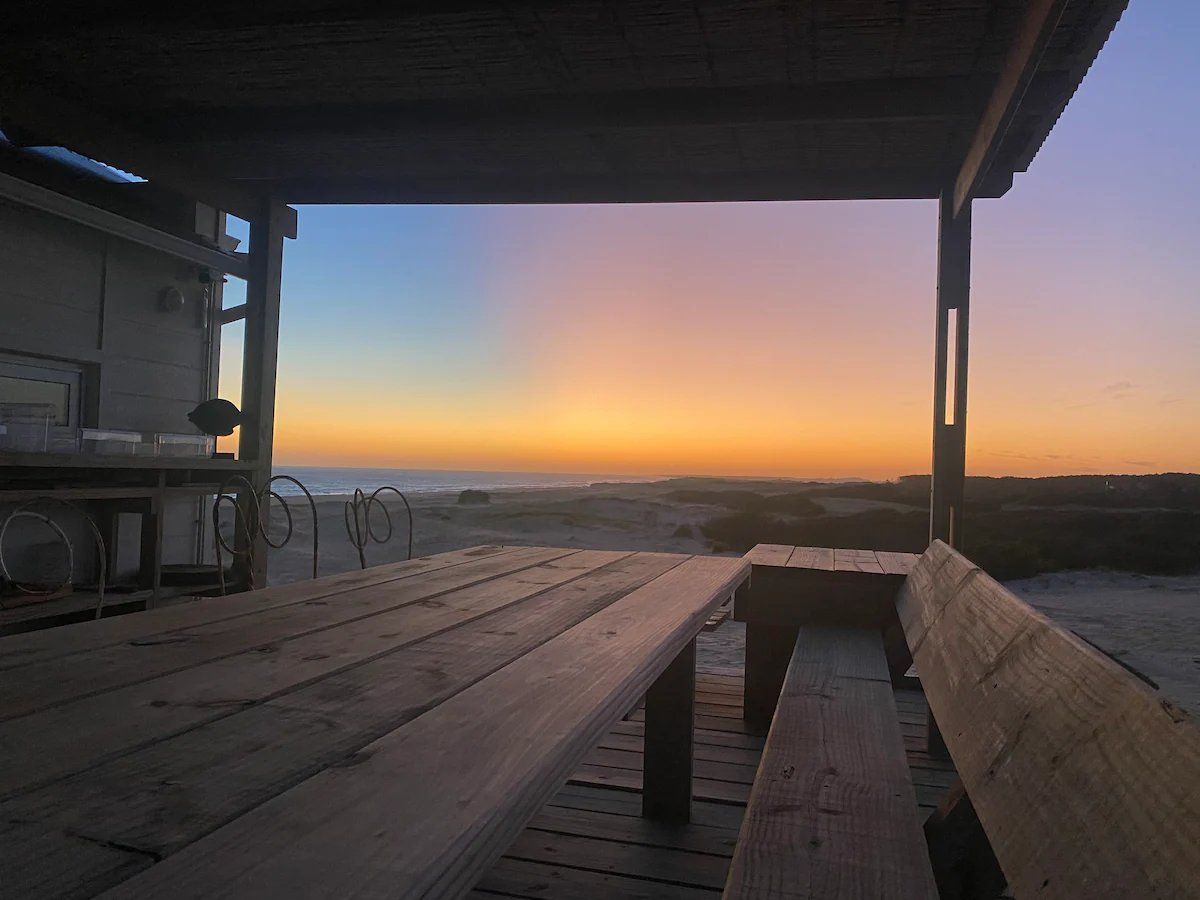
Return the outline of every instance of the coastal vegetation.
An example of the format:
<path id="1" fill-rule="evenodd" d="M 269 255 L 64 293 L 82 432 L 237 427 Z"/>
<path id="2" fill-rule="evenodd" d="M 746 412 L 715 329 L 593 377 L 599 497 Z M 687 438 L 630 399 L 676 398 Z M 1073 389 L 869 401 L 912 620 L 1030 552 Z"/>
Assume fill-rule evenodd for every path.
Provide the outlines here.
<path id="1" fill-rule="evenodd" d="M 1200 475 L 1171 474 L 1148 476 L 1078 476 L 1043 478 L 968 478 L 966 492 L 966 524 L 962 549 L 966 555 L 998 578 L 1008 579 L 1067 569 L 1101 568 L 1150 574 L 1183 574 L 1200 571 Z M 706 521 L 701 529 L 717 550 L 742 552 L 757 543 L 922 551 L 928 539 L 928 476 L 911 476 L 892 482 L 812 485 L 804 494 L 783 493 L 770 497 L 750 491 L 708 491 L 724 509 Z M 865 508 L 847 512 L 838 509 L 848 500 L 864 502 Z M 797 496 L 820 508 L 816 511 L 791 499 Z"/>

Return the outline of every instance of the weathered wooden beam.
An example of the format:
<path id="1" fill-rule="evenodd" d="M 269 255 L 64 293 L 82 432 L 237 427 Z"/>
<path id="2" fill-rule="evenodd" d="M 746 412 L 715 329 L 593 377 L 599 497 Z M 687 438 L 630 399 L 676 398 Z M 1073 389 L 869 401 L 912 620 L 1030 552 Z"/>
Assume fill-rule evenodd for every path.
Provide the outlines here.
<path id="1" fill-rule="evenodd" d="M 990 80 L 951 78 L 898 78 L 829 83 L 809 86 L 699 87 L 628 90 L 604 93 L 549 94 L 377 103 L 320 104 L 280 108 L 219 108 L 205 111 L 202 142 L 217 145 L 253 140 L 257 147 L 292 146 L 317 138 L 382 138 L 399 140 L 527 129 L 531 131 L 749 125 L 777 122 L 877 122 L 978 117 L 991 92 Z M 162 145 L 187 144 L 197 140 L 190 115 L 173 122 L 170 116 L 152 112 Z M 1036 92 L 1046 106 L 1061 92 L 1061 76 L 1043 77 Z"/>
<path id="2" fill-rule="evenodd" d="M 930 540 L 943 540 L 953 546 L 960 544 L 964 504 L 970 280 L 971 214 L 970 202 L 957 216 L 953 211 L 951 196 L 943 194 L 939 206 L 939 228 L 935 349 L 933 445 L 930 508 Z M 953 357 L 949 351 L 951 311 L 954 315 L 954 340 Z M 953 362 L 953 394 L 949 395 L 951 358 Z"/>
<path id="3" fill-rule="evenodd" d="M 696 643 L 693 639 L 678 655 L 651 686 L 646 695 L 642 808 L 644 817 L 679 824 L 690 822 L 692 793 Z"/>
<path id="4" fill-rule="evenodd" d="M 88 3 L 73 3 L 68 13 L 35 0 L 11 0 L 11 10 L 6 7 L 6 17 L 12 20 L 7 28 L 13 35 L 27 38 L 48 37 L 82 30 L 142 34 L 184 29 L 209 32 L 276 26 L 318 25 L 369 20 L 396 21 L 432 15 L 496 10 L 495 0 L 407 0 L 402 4 L 365 0 L 338 2 L 331 0 L 265 0 L 249 5 L 231 0 L 211 0 L 201 8 L 185 4 L 159 4 L 152 6 L 132 3 L 112 4 L 100 8 Z M 559 5 L 563 0 L 522 0 L 525 6 Z"/>
<path id="5" fill-rule="evenodd" d="M 247 304 L 243 303 L 231 307 L 220 310 L 217 314 L 217 318 L 221 325 L 245 319 L 247 315 Z"/>
<path id="6" fill-rule="evenodd" d="M 554 175 L 547 173 L 523 175 L 465 175 L 458 177 L 382 174 L 378 176 L 339 177 L 335 175 L 263 180 L 263 189 L 289 203 L 434 204 L 502 203 L 600 203 L 758 201 L 862 199 L 933 199 L 940 196 L 946 180 L 945 172 L 939 168 L 919 169 L 875 169 L 843 172 L 790 170 L 764 173 L 715 173 L 697 176 L 630 172 L 601 175 Z M 981 195 L 1001 197 L 1011 186 L 1012 177 L 1000 172 L 985 182 Z"/>
<path id="7" fill-rule="evenodd" d="M 953 216 L 960 214 L 986 176 L 1007 131 L 1036 72 L 1044 51 L 1069 0 L 1030 0 L 1018 31 L 955 181 L 953 199 Z"/>
<path id="8" fill-rule="evenodd" d="M 935 541 L 910 574 L 898 597 L 897 607 L 930 708 L 936 716 L 955 765 L 1015 897 L 1183 897 L 1195 894 L 1195 873 L 1200 871 L 1200 730 L 1184 711 L 1126 670 L 1026 604 L 946 544 Z"/>
<path id="9" fill-rule="evenodd" d="M 212 174 L 204 164 L 189 158 L 186 152 L 176 148 L 169 151 L 158 150 L 148 136 L 92 108 L 52 94 L 37 86 L 37 82 L 18 71 L 0 70 L 0 128 L 15 124 L 50 144 L 60 145 L 102 162 L 136 174 L 249 221 L 259 215 L 266 195 L 253 188 L 246 188 Z M 296 211 L 281 205 L 277 217 L 284 237 L 296 237 Z"/>
<path id="10" fill-rule="evenodd" d="M 253 466 L 254 476 L 250 479 L 260 493 L 271 476 L 283 251 L 285 222 L 280 204 L 264 202 L 260 215 L 250 221 L 249 254 L 249 276 L 247 280 L 243 362 L 241 420 L 239 436 L 239 458 Z M 266 586 L 267 544 L 252 520 L 248 540 L 252 543 L 252 568 L 249 574 L 255 587 Z M 268 505 L 263 504 L 262 514 L 266 516 Z"/>
<path id="11" fill-rule="evenodd" d="M 245 278 L 248 272 L 244 258 L 156 228 L 55 191 L 47 189 L 0 172 L 0 198 L 34 208 L 120 238 L 223 273 Z"/>

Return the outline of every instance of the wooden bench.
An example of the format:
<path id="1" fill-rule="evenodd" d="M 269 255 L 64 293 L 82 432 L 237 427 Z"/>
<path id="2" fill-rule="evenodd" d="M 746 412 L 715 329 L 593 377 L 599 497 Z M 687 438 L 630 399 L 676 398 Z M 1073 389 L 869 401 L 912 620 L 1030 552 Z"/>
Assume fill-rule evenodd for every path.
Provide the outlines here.
<path id="1" fill-rule="evenodd" d="M 759 544 L 744 556 L 753 565 L 750 587 L 737 593 L 733 618 L 746 624 L 746 665 L 744 696 L 745 722 L 761 734 L 767 732 L 800 626 L 836 626 L 887 630 L 891 639 L 885 647 L 893 657 L 892 668 L 907 670 L 907 653 L 896 615 L 895 597 L 909 570 L 918 562 L 915 554 L 865 550 L 820 548 Z"/>
<path id="2" fill-rule="evenodd" d="M 1015 897 L 1172 898 L 1200 896 L 1200 729 L 1181 709 L 1101 652 L 1031 608 L 960 554 L 936 541 L 909 575 L 897 599 L 898 612 L 930 707 L 963 785 Z"/>
<path id="3" fill-rule="evenodd" d="M 801 592 L 790 608 L 778 582 L 758 580 L 760 566 L 779 567 L 795 556 L 796 548 L 759 548 L 750 605 L 738 598 L 743 613 L 765 610 L 781 624 L 844 617 L 868 629 L 801 624 L 782 685 L 727 883 L 725 897 L 922 897 L 961 896 L 953 885 L 987 886 L 995 897 L 1005 884 L 1015 897 L 1172 898 L 1200 896 L 1200 731 L 1185 713 L 1103 653 L 1038 613 L 944 543 L 935 542 L 910 570 L 892 604 L 931 708 L 961 780 L 930 823 L 937 831 L 932 861 L 920 828 L 897 721 L 882 635 L 888 625 L 875 588 L 857 582 L 852 603 L 832 594 L 822 610 L 812 592 Z M 802 588 L 818 584 L 807 577 L 767 572 L 785 580 L 798 577 Z M 964 858 L 982 845 L 988 858 Z M 977 868 L 962 882 L 963 866 Z"/>
<path id="4" fill-rule="evenodd" d="M 855 897 L 906 900 L 938 896 L 919 819 L 880 631 L 866 628 L 802 627 L 795 643 L 748 806 L 724 894 L 730 899 Z"/>

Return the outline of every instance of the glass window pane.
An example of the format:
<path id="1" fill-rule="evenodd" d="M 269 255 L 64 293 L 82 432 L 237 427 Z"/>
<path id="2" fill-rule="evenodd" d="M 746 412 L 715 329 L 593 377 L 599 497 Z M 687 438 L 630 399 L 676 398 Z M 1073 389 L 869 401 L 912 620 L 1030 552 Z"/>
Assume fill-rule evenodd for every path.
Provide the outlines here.
<path id="1" fill-rule="evenodd" d="M 49 424 L 59 426 L 67 426 L 70 422 L 71 386 L 65 383 L 39 380 L 0 375 L 0 422 Z"/>

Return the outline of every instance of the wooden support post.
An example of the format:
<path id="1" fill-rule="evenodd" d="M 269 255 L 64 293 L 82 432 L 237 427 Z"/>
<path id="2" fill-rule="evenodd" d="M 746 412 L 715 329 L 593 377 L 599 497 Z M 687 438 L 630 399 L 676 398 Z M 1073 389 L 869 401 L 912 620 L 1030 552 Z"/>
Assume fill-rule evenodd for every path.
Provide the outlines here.
<path id="1" fill-rule="evenodd" d="M 146 609 L 152 609 L 157 605 L 160 598 L 164 525 L 164 498 L 162 487 L 166 474 L 159 473 L 159 488 L 149 500 L 149 510 L 142 514 L 141 525 L 139 569 L 139 588 L 152 592 L 146 603 Z"/>
<path id="2" fill-rule="evenodd" d="M 969 200 L 956 217 L 953 212 L 953 199 L 948 191 L 940 200 L 934 399 L 933 451 L 930 506 L 930 541 L 940 539 L 955 547 L 961 543 L 965 471 L 971 227 L 971 205 Z M 952 311 L 954 341 L 953 354 L 949 347 Z M 948 375 L 951 358 L 953 362 L 953 379 Z"/>
<path id="3" fill-rule="evenodd" d="M 951 788 L 936 810 L 925 823 L 924 830 L 940 900 L 995 900 L 1005 892 L 1006 880 L 962 782 L 958 780 Z"/>
<path id="4" fill-rule="evenodd" d="M 250 231 L 243 360 L 242 413 L 239 442 L 239 457 L 254 466 L 252 481 L 257 492 L 262 491 L 271 476 L 283 247 L 287 226 L 286 207 L 273 203 L 264 203 L 262 214 L 250 223 Z M 255 587 L 265 587 L 267 572 L 267 546 L 254 521 L 249 521 L 249 536 L 242 536 L 252 547 L 252 570 L 247 573 Z M 267 515 L 268 505 L 263 503 L 262 514 Z"/>
<path id="5" fill-rule="evenodd" d="M 745 676 L 743 692 L 743 719 L 753 732 L 764 736 L 770 727 L 790 659 L 794 650 L 799 630 L 799 626 L 749 621 L 746 625 Z"/>
<path id="6" fill-rule="evenodd" d="M 684 824 L 690 821 L 692 788 L 696 644 L 693 638 L 652 685 L 646 695 L 642 810 L 645 817 L 667 822 Z"/>
<path id="7" fill-rule="evenodd" d="M 931 709 L 928 714 L 926 730 L 926 751 L 930 756 L 938 759 L 947 760 L 951 758 L 943 736 Z"/>

